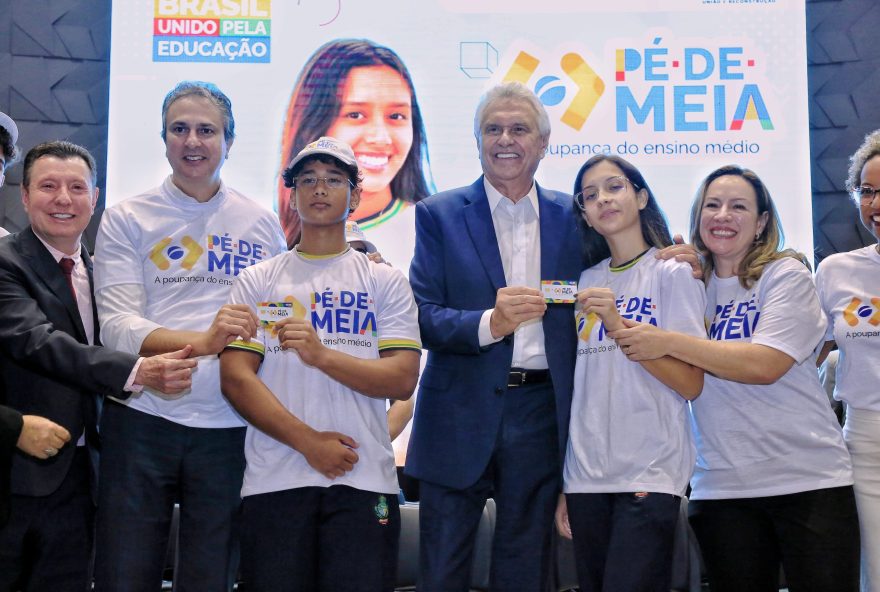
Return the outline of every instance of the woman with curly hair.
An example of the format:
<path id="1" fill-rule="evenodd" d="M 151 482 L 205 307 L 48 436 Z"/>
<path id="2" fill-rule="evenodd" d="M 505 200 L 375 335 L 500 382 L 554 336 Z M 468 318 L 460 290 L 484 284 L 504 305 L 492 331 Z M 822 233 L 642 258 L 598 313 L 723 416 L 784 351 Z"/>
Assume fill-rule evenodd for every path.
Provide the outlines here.
<path id="1" fill-rule="evenodd" d="M 823 260 L 817 272 L 816 280 L 820 301 L 830 323 L 826 336 L 826 353 L 836 343 L 839 349 L 835 398 L 846 403 L 846 418 L 843 434 L 852 457 L 855 482 L 854 486 L 861 530 L 861 591 L 877 590 L 880 585 L 880 391 L 877 387 L 880 371 L 877 361 L 880 350 L 880 337 L 877 332 L 877 313 L 880 309 L 880 129 L 867 136 L 861 146 L 852 156 L 846 187 L 859 210 L 861 222 L 878 243 L 852 251 L 832 255 Z"/>

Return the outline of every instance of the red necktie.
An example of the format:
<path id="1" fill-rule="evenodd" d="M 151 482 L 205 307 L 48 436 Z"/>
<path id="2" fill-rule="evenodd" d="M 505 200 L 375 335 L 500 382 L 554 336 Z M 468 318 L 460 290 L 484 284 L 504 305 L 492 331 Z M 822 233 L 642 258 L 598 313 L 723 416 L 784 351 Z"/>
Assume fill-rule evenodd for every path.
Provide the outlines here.
<path id="1" fill-rule="evenodd" d="M 72 277 L 72 273 L 75 263 L 71 258 L 64 258 L 60 259 L 59 263 L 68 285 L 75 303 L 77 299 Z"/>

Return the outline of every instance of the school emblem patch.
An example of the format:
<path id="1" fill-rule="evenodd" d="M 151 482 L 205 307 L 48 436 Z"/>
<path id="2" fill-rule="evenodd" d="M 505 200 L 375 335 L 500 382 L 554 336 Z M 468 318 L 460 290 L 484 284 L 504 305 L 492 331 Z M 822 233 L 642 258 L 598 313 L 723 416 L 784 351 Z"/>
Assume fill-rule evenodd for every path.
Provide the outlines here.
<path id="1" fill-rule="evenodd" d="M 378 503 L 374 507 L 374 512 L 378 520 L 379 524 L 383 525 L 387 525 L 389 520 L 389 512 L 387 500 L 384 495 L 379 495 L 378 499 Z"/>

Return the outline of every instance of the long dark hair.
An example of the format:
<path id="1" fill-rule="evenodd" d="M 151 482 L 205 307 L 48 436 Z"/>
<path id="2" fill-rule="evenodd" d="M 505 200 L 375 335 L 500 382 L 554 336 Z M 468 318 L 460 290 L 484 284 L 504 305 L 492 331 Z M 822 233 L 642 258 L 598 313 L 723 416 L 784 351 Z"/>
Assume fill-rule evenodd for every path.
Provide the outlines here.
<path id="1" fill-rule="evenodd" d="M 343 87 L 350 71 L 357 67 L 386 66 L 392 68 L 404 79 L 410 91 L 413 134 L 412 146 L 401 168 L 392 180 L 390 186 L 392 197 L 410 202 L 417 202 L 430 194 L 429 160 L 424 125 L 411 77 L 404 63 L 393 50 L 365 39 L 340 39 L 326 43 L 311 56 L 301 71 L 292 93 L 284 123 L 280 165 L 279 170 L 284 170 L 291 159 L 309 143 L 325 135 L 337 117 L 341 108 Z M 279 180 L 278 189 L 278 213 L 290 247 L 296 243 L 300 234 L 300 222 L 297 214 L 289 208 L 289 192 Z"/>
<path id="2" fill-rule="evenodd" d="M 672 244 L 672 240 L 667 221 L 653 193 L 639 170 L 625 159 L 614 155 L 596 155 L 587 160 L 578 171 L 574 184 L 573 195 L 582 192 L 582 179 L 585 173 L 593 167 L 603 162 L 610 162 L 619 168 L 636 191 L 645 190 L 648 196 L 647 204 L 639 213 L 642 236 L 648 245 L 658 248 L 663 248 Z M 610 250 L 606 239 L 593 228 L 587 224 L 580 209 L 575 205 L 574 212 L 581 232 L 584 256 L 589 266 L 594 265 L 611 256 Z"/>

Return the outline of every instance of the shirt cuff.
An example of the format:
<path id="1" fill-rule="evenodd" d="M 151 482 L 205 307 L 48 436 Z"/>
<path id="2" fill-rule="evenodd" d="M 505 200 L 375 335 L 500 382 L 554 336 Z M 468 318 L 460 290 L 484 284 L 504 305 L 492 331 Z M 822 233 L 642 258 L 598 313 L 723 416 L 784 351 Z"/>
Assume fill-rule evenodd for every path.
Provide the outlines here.
<path id="1" fill-rule="evenodd" d="M 135 384 L 134 381 L 141 364 L 145 358 L 139 357 L 130 374 L 127 380 L 123 389 L 126 392 L 141 393 L 144 387 L 144 386 L 139 384 Z"/>
<path id="2" fill-rule="evenodd" d="M 485 347 L 501 341 L 504 337 L 494 338 L 492 335 L 490 327 L 490 321 L 494 308 L 484 311 L 481 317 L 478 332 L 479 347 Z"/>

